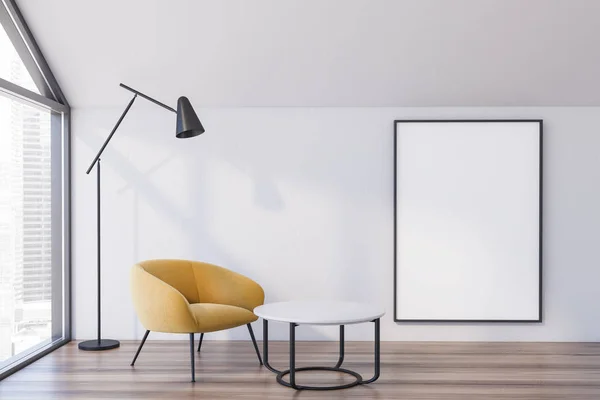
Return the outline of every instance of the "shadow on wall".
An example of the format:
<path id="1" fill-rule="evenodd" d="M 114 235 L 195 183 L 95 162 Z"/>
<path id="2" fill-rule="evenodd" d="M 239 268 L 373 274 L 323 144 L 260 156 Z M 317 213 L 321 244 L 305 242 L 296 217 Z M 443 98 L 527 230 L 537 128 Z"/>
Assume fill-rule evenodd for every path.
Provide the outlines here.
<path id="1" fill-rule="evenodd" d="M 219 264 L 255 279 L 265 288 L 268 302 L 315 298 L 384 302 L 379 293 L 382 280 L 372 266 L 382 260 L 391 263 L 391 254 L 382 255 L 377 241 L 390 232 L 382 232 L 381 225 L 390 226 L 387 193 L 391 174 L 386 145 L 370 139 L 351 121 L 337 119 L 331 111 L 318 118 L 311 116 L 319 110 L 303 109 L 236 110 L 212 110 L 204 120 L 207 132 L 201 136 L 183 141 L 177 139 L 150 115 L 145 119 L 132 115 L 106 153 L 103 166 L 122 178 L 123 182 L 103 181 L 103 196 L 107 196 L 107 207 L 121 207 L 119 197 L 132 196 L 131 215 L 120 225 L 130 225 L 133 232 L 133 256 L 136 261 L 151 258 L 190 258 Z M 111 125 L 106 126 L 93 135 L 80 135 L 80 139 L 93 151 L 101 145 Z M 309 338 L 337 338 L 337 329 L 325 334 L 319 329 L 305 334 Z M 105 248 L 119 249 L 123 244 L 116 238 L 106 238 Z M 287 329 L 274 328 L 273 338 L 287 338 Z M 128 273 L 130 261 L 117 260 Z M 174 249 L 170 251 L 165 242 L 175 243 Z"/>

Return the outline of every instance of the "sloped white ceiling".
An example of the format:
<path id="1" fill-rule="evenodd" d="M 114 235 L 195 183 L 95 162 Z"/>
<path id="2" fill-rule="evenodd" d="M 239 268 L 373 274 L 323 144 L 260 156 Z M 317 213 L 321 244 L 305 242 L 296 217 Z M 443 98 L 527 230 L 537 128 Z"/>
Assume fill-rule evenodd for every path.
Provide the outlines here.
<path id="1" fill-rule="evenodd" d="M 19 0 L 18 4 L 69 101 L 76 107 L 122 105 L 129 95 L 117 86 L 122 82 L 172 104 L 180 94 L 187 94 L 197 106 L 489 106 L 530 105 L 600 105 L 600 0 L 94 0 Z"/>

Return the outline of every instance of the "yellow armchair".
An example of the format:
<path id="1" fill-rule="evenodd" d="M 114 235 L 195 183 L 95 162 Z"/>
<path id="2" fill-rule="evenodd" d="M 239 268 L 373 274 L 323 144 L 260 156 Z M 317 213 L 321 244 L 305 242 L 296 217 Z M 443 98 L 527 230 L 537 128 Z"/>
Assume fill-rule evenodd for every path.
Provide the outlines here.
<path id="1" fill-rule="evenodd" d="M 204 333 L 228 329 L 243 325 L 247 326 L 261 366 L 262 361 L 250 323 L 258 319 L 251 310 L 264 303 L 264 292 L 260 285 L 245 276 L 215 265 L 200 262 L 181 260 L 148 260 L 134 265 L 131 272 L 131 286 L 134 308 L 146 332 L 131 364 L 133 366 L 147 338 L 150 331 L 172 333 L 189 333 L 192 374 L 192 382 L 195 381 L 194 346 L 194 333 L 201 333 L 198 349 L 200 351 Z"/>

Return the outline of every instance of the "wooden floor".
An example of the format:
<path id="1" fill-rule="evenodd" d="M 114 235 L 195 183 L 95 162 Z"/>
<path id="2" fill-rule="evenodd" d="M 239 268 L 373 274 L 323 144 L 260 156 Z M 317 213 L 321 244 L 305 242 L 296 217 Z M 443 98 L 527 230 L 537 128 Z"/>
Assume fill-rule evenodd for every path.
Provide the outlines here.
<path id="1" fill-rule="evenodd" d="M 600 344 L 534 344 L 486 343 L 412 343 L 382 342 L 382 376 L 375 384 L 331 392 L 295 392 L 276 383 L 274 374 L 259 366 L 251 342 L 204 342 L 201 356 L 196 359 L 197 383 L 190 383 L 188 342 L 148 342 L 133 369 L 129 364 L 137 346 L 136 342 L 125 342 L 120 349 L 98 353 L 78 351 L 75 343 L 69 344 L 0 382 L 0 400 L 55 399 L 265 399 L 479 399 L 483 400 L 506 399 L 600 399 Z M 297 344 L 298 365 L 333 365 L 337 359 L 337 345 L 333 342 L 301 342 Z M 346 366 L 370 378 L 372 372 L 372 344 L 353 342 L 346 345 Z M 342 383 L 349 379 L 336 373 L 307 373 L 297 373 L 298 384 Z M 273 342 L 270 348 L 272 365 L 282 368 L 287 360 L 287 342 Z"/>

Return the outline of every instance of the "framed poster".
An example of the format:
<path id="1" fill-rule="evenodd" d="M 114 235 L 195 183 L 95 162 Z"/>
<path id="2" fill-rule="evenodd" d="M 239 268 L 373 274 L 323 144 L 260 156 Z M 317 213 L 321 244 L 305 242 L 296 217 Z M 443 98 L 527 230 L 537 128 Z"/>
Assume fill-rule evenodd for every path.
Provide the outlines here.
<path id="1" fill-rule="evenodd" d="M 543 120 L 396 120 L 394 132 L 394 262 L 394 316 L 396 322 L 542 322 L 542 158 Z"/>

